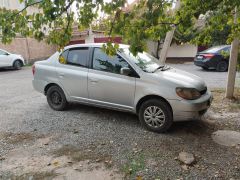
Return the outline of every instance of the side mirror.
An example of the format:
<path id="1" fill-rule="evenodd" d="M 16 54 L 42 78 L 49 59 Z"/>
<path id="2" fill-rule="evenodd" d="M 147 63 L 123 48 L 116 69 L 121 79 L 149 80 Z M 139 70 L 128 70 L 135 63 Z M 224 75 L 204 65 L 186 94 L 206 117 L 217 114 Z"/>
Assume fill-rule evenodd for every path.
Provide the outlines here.
<path id="1" fill-rule="evenodd" d="M 131 69 L 127 67 L 124 67 L 120 69 L 120 74 L 128 76 L 131 72 Z"/>
<path id="2" fill-rule="evenodd" d="M 7 56 L 10 54 L 8 53 L 3 54 Z"/>

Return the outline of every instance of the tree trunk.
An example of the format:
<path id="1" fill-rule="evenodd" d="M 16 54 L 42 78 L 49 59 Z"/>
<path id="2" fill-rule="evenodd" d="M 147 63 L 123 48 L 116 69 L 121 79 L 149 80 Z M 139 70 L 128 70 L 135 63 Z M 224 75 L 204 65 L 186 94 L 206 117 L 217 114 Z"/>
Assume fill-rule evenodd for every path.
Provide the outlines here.
<path id="1" fill-rule="evenodd" d="M 171 44 L 174 33 L 176 27 L 174 27 L 171 31 L 167 32 L 164 42 L 163 47 L 161 50 L 160 55 L 160 62 L 164 64 L 165 63 L 168 50 Z M 180 0 L 177 0 L 174 11 L 178 10 L 180 7 Z"/>
<path id="2" fill-rule="evenodd" d="M 236 74 L 237 64 L 238 55 L 239 41 L 236 37 L 231 44 L 231 49 L 229 62 L 228 75 L 226 91 L 226 95 L 225 93 L 226 98 L 233 98 L 234 96 L 234 90 Z M 235 23 L 237 23 L 237 8 L 235 8 L 234 24 Z"/>
<path id="3" fill-rule="evenodd" d="M 159 59 L 159 53 L 161 42 L 159 39 L 157 42 L 156 56 L 157 59 Z"/>

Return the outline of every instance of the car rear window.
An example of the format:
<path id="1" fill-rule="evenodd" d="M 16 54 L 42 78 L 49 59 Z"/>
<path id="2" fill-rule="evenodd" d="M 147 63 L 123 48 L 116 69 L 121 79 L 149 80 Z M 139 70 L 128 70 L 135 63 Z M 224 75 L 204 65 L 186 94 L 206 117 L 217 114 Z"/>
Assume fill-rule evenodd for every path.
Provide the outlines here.
<path id="1" fill-rule="evenodd" d="M 59 61 L 60 63 L 65 64 L 74 65 L 84 67 L 88 66 L 87 65 L 87 64 L 89 57 L 89 48 L 87 47 L 82 47 L 80 48 L 74 48 L 64 51 L 61 55 L 61 56 L 63 59 L 64 60 L 60 59 Z"/>
<path id="2" fill-rule="evenodd" d="M 201 52 L 204 53 L 217 53 L 221 51 L 227 51 L 227 49 L 231 49 L 229 47 L 219 46 L 215 47 L 213 47 L 208 49 L 204 51 Z"/>

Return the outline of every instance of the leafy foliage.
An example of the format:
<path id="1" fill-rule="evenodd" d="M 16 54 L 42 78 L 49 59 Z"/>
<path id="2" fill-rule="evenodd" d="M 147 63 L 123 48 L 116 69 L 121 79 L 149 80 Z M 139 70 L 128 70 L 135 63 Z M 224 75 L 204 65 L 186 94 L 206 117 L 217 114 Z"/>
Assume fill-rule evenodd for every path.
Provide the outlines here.
<path id="1" fill-rule="evenodd" d="M 210 1 L 194 0 L 181 0 L 181 7 L 175 15 L 172 11 L 174 0 L 141 0 L 129 9 L 125 8 L 126 0 L 113 0 L 109 2 L 102 0 L 18 0 L 25 4 L 25 8 L 21 10 L 8 10 L 4 8 L 0 8 L 0 29 L 1 41 L 4 43 L 9 43 L 18 35 L 26 36 L 32 37 L 40 41 L 46 39 L 48 43 L 57 45 L 61 48 L 67 44 L 71 38 L 73 25 L 77 24 L 80 31 L 92 25 L 96 27 L 101 25 L 109 36 L 121 35 L 125 43 L 130 44 L 130 50 L 135 54 L 146 49 L 146 40 L 151 40 L 158 41 L 164 38 L 167 32 L 176 26 L 175 38 L 178 42 L 183 43 L 189 42 L 194 44 L 209 45 L 222 44 L 231 42 L 234 37 L 240 38 L 240 17 L 235 25 L 233 21 L 233 10 L 236 6 L 240 12 L 240 0 L 214 0 Z M 107 42 L 107 46 L 103 47 L 109 54 L 114 54 L 114 50 L 118 47 Z M 27 14 L 27 9 L 33 6 L 39 10 L 31 14 Z M 100 24 L 96 23 L 99 18 L 100 12 L 105 14 L 105 18 L 102 19 Z M 202 19 L 204 23 L 199 26 L 199 19 Z M 109 37 L 109 42 L 112 40 Z"/>
<path id="2" fill-rule="evenodd" d="M 211 1 L 191 0 L 181 0 L 181 9 L 177 12 L 176 17 L 176 21 L 179 22 L 178 28 L 184 37 L 192 36 L 185 41 L 196 44 L 205 45 L 228 44 L 232 42 L 233 38 L 237 37 L 240 38 L 240 19 L 239 17 L 236 24 L 234 24 L 233 17 L 233 11 L 236 6 L 240 13 L 240 0 L 215 0 Z M 200 20 L 203 22 L 199 25 Z"/>
<path id="3" fill-rule="evenodd" d="M 73 25 L 78 24 L 79 29 L 88 28 L 89 26 L 98 15 L 99 10 L 103 11 L 110 15 L 125 4 L 125 0 L 114 0 L 110 3 L 105 2 L 102 0 L 35 0 L 30 0 L 26 1 L 22 0 L 18 0 L 26 6 L 21 10 L 11 10 L 4 8 L 0 8 L 0 29 L 1 41 L 4 43 L 9 43 L 18 35 L 25 37 L 32 37 L 40 41 L 46 39 L 48 43 L 57 45 L 61 48 L 67 44 L 71 38 Z M 29 7 L 35 7 L 36 11 L 34 13 L 28 14 L 27 11 Z M 72 11 L 73 8 L 76 11 Z"/>
<path id="4" fill-rule="evenodd" d="M 143 51 L 146 47 L 145 39 L 159 40 L 164 37 L 166 33 L 171 27 L 174 18 L 167 13 L 172 5 L 172 1 L 168 0 L 142 0 L 129 11 L 125 11 L 124 8 L 126 0 L 112 0 L 110 3 L 103 0 L 64 0 L 27 0 L 29 1 L 20 0 L 21 3 L 25 3 L 25 8 L 19 11 L 15 10 L 8 10 L 4 8 L 0 8 L 0 17 L 1 41 L 4 43 L 9 43 L 19 34 L 25 37 L 29 36 L 35 38 L 40 41 L 46 39 L 48 43 L 57 45 L 61 48 L 67 44 L 71 38 L 73 24 L 78 24 L 79 30 L 87 28 L 97 20 L 100 12 L 104 12 L 106 16 L 104 20 L 104 27 L 106 27 L 107 35 L 114 36 L 115 34 L 122 35 L 125 41 L 131 45 L 131 51 L 135 53 Z M 112 46 L 108 42 L 106 50 L 112 55 L 117 46 Z M 39 11 L 32 14 L 28 14 L 27 9 L 33 6 Z"/>

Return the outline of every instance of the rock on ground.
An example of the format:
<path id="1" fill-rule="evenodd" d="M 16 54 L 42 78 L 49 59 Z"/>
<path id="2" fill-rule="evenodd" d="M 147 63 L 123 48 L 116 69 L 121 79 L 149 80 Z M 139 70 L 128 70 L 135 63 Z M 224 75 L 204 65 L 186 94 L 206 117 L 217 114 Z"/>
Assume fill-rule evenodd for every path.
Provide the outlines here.
<path id="1" fill-rule="evenodd" d="M 228 130 L 219 130 L 217 131 L 212 134 L 212 139 L 217 143 L 221 145 L 228 146 L 235 146 L 240 145 L 240 132 Z"/>
<path id="2" fill-rule="evenodd" d="M 194 155 L 190 153 L 186 152 L 180 152 L 179 155 L 178 159 L 185 164 L 190 165 L 195 161 Z"/>

